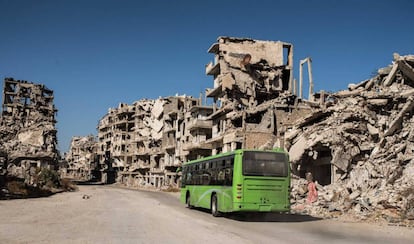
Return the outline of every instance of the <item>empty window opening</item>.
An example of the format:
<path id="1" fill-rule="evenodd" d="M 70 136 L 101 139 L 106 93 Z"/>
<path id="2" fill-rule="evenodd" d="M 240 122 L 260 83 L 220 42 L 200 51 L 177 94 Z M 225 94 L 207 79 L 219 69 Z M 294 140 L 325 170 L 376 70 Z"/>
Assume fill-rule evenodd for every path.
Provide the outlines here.
<path id="1" fill-rule="evenodd" d="M 284 65 L 290 65 L 290 61 L 289 58 L 291 50 L 291 47 L 288 45 L 284 45 L 283 48 L 283 61 Z"/>
<path id="2" fill-rule="evenodd" d="M 251 114 L 247 117 L 246 118 L 246 123 L 259 124 L 261 123 L 264 113 L 265 112 L 261 112 L 263 113 Z"/>
<path id="3" fill-rule="evenodd" d="M 242 126 L 242 118 L 238 118 L 236 119 L 231 121 L 234 127 L 239 128 L 243 127 Z"/>
<path id="4" fill-rule="evenodd" d="M 312 153 L 307 154 L 310 156 L 305 157 L 300 164 L 298 173 L 301 178 L 305 178 L 306 173 L 312 173 L 314 181 L 323 186 L 328 185 L 335 181 L 336 175 L 335 166 L 331 164 L 332 158 L 330 151 L 325 149 L 328 149 L 323 147 L 323 150 L 318 150 L 316 159 L 314 159 Z"/>
<path id="5" fill-rule="evenodd" d="M 241 142 L 237 142 L 236 145 L 236 149 L 242 149 L 242 143 Z"/>

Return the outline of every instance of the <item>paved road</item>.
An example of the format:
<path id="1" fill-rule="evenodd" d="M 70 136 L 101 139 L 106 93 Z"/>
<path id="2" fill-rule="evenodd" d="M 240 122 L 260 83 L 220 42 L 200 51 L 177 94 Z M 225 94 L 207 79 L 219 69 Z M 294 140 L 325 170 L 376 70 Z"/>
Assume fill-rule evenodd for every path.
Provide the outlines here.
<path id="1" fill-rule="evenodd" d="M 116 188 L 108 186 L 81 186 L 78 192 L 58 194 L 48 198 L 0 201 L 0 243 L 181 243 L 326 243 L 414 243 L 414 230 L 404 227 L 379 226 L 356 223 L 347 223 L 331 220 L 322 220 L 306 216 L 292 215 L 240 216 L 233 216 L 214 218 L 206 211 L 186 209 L 178 200 L 178 194 L 155 192 L 148 192 Z M 89 199 L 83 199 L 86 194 Z"/>

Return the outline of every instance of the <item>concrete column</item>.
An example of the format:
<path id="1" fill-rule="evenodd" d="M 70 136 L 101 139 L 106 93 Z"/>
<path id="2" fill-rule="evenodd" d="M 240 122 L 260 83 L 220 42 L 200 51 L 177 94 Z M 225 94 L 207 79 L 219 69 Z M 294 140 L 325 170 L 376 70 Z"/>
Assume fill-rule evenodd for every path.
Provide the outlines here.
<path id="1" fill-rule="evenodd" d="M 231 142 L 231 151 L 232 151 L 236 150 L 237 146 L 237 143 L 235 142 Z"/>
<path id="2" fill-rule="evenodd" d="M 293 82 L 293 87 L 292 94 L 297 95 L 297 81 L 295 78 Z"/>
<path id="3" fill-rule="evenodd" d="M 313 100 L 313 86 L 314 86 L 313 82 L 312 65 L 311 66 L 312 61 L 311 58 L 308 58 L 308 68 L 309 84 L 309 94 L 308 98 L 309 100 Z"/>
<path id="4" fill-rule="evenodd" d="M 299 96 L 302 100 L 303 96 L 303 66 L 306 62 L 308 65 L 308 73 L 309 85 L 309 89 L 308 100 L 312 100 L 313 94 L 313 85 L 312 68 L 311 63 L 312 61 L 310 57 L 308 57 L 300 61 L 300 68 L 299 72 L 300 80 L 299 91 L 300 95 Z"/>

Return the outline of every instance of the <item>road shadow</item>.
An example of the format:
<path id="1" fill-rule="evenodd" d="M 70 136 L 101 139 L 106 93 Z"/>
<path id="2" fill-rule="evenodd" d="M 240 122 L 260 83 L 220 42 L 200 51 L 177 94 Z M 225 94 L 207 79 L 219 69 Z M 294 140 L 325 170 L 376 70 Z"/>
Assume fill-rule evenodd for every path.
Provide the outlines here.
<path id="1" fill-rule="evenodd" d="M 96 181 L 92 181 L 88 180 L 90 181 L 76 180 L 72 180 L 73 183 L 77 185 L 110 185 L 112 184 L 107 184 L 100 182 Z"/>
<path id="2" fill-rule="evenodd" d="M 322 218 L 310 216 L 311 215 L 292 213 L 281 213 L 273 212 L 269 213 L 257 212 L 235 212 L 233 213 L 221 213 L 221 217 L 237 221 L 244 222 L 282 222 L 286 223 L 291 222 L 308 222 L 324 220 Z M 211 214 L 209 209 L 200 208 L 196 207 L 191 208 L 197 211 L 203 212 L 207 214 Z"/>
<path id="3" fill-rule="evenodd" d="M 62 189 L 50 187 L 46 188 L 47 187 L 33 186 L 35 185 L 26 184 L 23 179 L 18 178 L 14 177 L 8 177 L 6 182 L 4 182 L 4 185 L 0 187 L 0 200 L 28 199 L 31 198 L 42 198 L 51 196 L 55 194 L 63 191 Z"/>
<path id="4" fill-rule="evenodd" d="M 308 215 L 303 214 L 283 213 L 245 213 L 242 212 L 238 213 L 234 213 L 222 215 L 225 217 L 234 220 L 244 222 L 309 222 L 322 220 L 322 218 L 315 217 Z"/>

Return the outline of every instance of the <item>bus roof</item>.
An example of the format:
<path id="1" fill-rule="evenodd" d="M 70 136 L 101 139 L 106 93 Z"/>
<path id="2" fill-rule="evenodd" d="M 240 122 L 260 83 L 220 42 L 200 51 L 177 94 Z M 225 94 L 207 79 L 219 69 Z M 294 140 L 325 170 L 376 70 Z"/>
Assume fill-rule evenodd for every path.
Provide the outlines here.
<path id="1" fill-rule="evenodd" d="M 286 154 L 286 152 L 281 148 L 275 148 L 272 150 L 268 150 L 250 149 L 238 149 L 234 151 L 223 153 L 202 158 L 190 161 L 183 163 L 183 165 L 187 165 L 200 162 L 207 160 L 214 159 L 222 157 L 231 156 L 231 155 L 240 154 L 243 152 L 247 151 L 266 152 L 277 152 Z"/>

